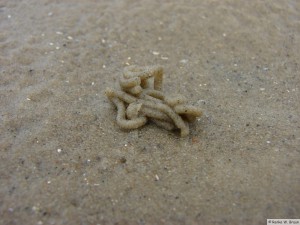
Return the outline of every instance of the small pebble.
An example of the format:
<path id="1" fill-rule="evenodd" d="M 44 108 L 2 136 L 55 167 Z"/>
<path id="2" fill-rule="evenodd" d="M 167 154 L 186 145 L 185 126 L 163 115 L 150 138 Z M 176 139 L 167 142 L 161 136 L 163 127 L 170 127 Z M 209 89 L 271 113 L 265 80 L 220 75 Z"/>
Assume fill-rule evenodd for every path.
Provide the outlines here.
<path id="1" fill-rule="evenodd" d="M 180 63 L 187 63 L 189 61 L 186 59 L 182 59 L 181 61 L 180 59 Z"/>
<path id="2" fill-rule="evenodd" d="M 66 37 L 70 40 L 73 40 L 73 37 L 71 36 Z"/>
<path id="3" fill-rule="evenodd" d="M 11 17 L 11 15 L 8 15 L 7 18 L 10 19 Z"/>
<path id="4" fill-rule="evenodd" d="M 158 181 L 159 181 L 159 178 L 157 174 L 155 176 L 155 180 Z"/>
<path id="5" fill-rule="evenodd" d="M 156 51 L 153 51 L 152 54 L 155 55 L 159 55 L 160 53 Z"/>
<path id="6" fill-rule="evenodd" d="M 61 153 L 62 149 L 57 149 L 57 152 L 60 153 Z"/>
<path id="7" fill-rule="evenodd" d="M 37 211 L 39 208 L 35 206 L 33 206 L 32 209 L 33 211 Z"/>

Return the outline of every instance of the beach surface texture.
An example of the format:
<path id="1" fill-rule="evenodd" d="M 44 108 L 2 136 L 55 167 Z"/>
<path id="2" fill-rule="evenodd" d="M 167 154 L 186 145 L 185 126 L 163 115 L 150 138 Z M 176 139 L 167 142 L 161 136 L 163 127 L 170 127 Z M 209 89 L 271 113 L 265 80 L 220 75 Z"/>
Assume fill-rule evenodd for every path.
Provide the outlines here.
<path id="1" fill-rule="evenodd" d="M 2 0 L 0 4 L 0 225 L 92 224 L 144 225 L 161 224 L 172 225 L 193 224 L 238 225 L 267 224 L 267 218 L 299 218 L 300 210 L 300 0 L 270 1 L 253 0 L 195 1 L 122 0 L 118 1 L 104 0 L 100 1 Z M 116 84 L 124 69 L 133 65 L 145 66 L 160 65 L 164 70 L 164 79 L 160 87 L 165 94 L 185 96 L 189 104 L 202 111 L 202 115 L 189 125 L 189 131 L 184 129 L 182 123 L 177 122 L 183 133 L 162 129 L 149 120 L 145 126 L 130 130 L 122 129 L 117 122 L 117 110 L 104 93 L 107 87 L 117 90 Z M 137 102 L 128 109 L 127 118 L 136 118 L 138 110 L 148 110 Z M 142 112 L 152 118 L 156 119 L 151 112 Z"/>

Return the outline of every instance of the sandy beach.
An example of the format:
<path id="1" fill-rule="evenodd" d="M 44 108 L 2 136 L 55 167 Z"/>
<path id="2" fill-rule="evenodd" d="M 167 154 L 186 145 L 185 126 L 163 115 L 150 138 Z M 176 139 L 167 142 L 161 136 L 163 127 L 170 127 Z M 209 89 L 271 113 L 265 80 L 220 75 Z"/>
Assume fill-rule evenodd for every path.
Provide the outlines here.
<path id="1" fill-rule="evenodd" d="M 33 225 L 58 224 L 106 225 L 197 224 L 233 225 L 238 224 L 267 224 L 267 218 L 300 218 L 300 210 L 300 0 L 264 1 L 229 0 L 219 1 L 207 0 L 173 1 L 141 0 L 99 1 L 1 0 L 0 5 L 0 224 L 7 225 L 29 224 Z M 178 132 L 164 130 L 151 123 L 137 130 L 128 131 L 121 129 L 116 123 L 116 109 L 104 94 L 106 87 L 113 87 L 126 65 L 161 65 L 164 69 L 163 92 L 170 94 L 182 94 L 203 111 L 203 116 L 191 125 L 189 137 L 181 138 Z"/>

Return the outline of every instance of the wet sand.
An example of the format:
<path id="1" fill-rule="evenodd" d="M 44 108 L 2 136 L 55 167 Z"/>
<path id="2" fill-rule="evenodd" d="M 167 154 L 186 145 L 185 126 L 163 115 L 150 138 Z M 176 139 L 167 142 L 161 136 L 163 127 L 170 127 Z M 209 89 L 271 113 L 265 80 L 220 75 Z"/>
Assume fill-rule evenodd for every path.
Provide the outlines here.
<path id="1" fill-rule="evenodd" d="M 299 218 L 300 212 L 300 117 L 299 67 L 300 55 L 300 2 L 295 0 L 285 1 L 175 1 L 102 1 L 39 1 L 35 0 L 19 1 L 3 0 L 0 5 L 0 224 L 224 224 L 266 224 L 266 218 Z M 161 64 L 165 71 L 164 92 L 184 95 L 195 105 L 203 109 L 203 117 L 192 125 L 188 138 L 180 138 L 179 132 L 170 132 L 149 124 L 138 130 L 128 131 L 121 130 L 115 122 L 116 110 L 103 93 L 106 87 L 113 87 L 125 65 L 146 65 Z"/>

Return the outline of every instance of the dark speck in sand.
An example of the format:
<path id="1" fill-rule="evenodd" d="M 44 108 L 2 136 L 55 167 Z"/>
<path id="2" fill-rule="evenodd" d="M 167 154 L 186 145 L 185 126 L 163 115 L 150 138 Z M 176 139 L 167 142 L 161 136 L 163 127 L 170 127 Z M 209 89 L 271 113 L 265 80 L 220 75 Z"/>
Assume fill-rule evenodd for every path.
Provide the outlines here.
<path id="1" fill-rule="evenodd" d="M 127 161 L 125 157 L 121 157 L 120 159 L 120 163 L 124 164 L 124 163 L 128 162 Z"/>

